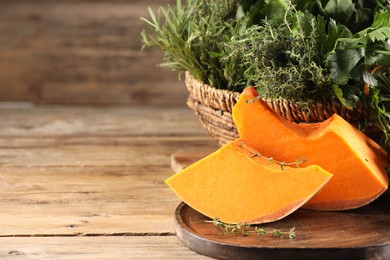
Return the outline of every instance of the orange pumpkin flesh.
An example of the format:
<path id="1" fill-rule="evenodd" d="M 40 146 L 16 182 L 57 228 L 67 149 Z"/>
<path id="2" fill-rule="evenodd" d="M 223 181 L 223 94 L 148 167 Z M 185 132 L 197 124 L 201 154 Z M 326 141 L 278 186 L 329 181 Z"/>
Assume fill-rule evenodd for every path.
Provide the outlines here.
<path id="1" fill-rule="evenodd" d="M 388 188 L 388 178 L 384 169 L 387 165 L 386 155 L 381 147 L 339 116 L 335 114 L 324 122 L 311 125 L 292 123 L 278 115 L 262 99 L 256 99 L 257 93 L 253 88 L 249 87 L 242 93 L 238 102 L 233 109 L 233 119 L 237 127 L 240 138 L 244 140 L 251 146 L 265 155 L 281 161 L 290 161 L 303 157 L 307 160 L 301 167 L 309 165 L 318 165 L 334 175 L 330 182 L 315 196 L 303 206 L 306 208 L 325 210 L 343 210 L 355 208 L 368 204 L 382 194 Z"/>
<path id="2" fill-rule="evenodd" d="M 264 158 L 254 157 L 253 149 L 247 146 L 243 140 L 238 139 L 233 142 L 227 144 L 215 152 L 188 167 L 166 180 L 167 184 L 176 194 L 182 200 L 194 209 L 211 218 L 218 218 L 225 223 L 261 223 L 274 221 L 284 217 L 297 209 L 306 202 L 326 184 L 332 175 L 318 166 L 310 166 L 303 168 L 281 167 L 275 163 L 271 162 Z"/>

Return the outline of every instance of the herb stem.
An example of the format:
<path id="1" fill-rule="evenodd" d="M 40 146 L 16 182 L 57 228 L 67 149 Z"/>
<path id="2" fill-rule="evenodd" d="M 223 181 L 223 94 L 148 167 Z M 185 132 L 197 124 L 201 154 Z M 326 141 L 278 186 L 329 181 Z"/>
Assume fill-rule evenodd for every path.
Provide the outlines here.
<path id="1" fill-rule="evenodd" d="M 288 231 L 283 231 L 279 229 L 273 229 L 272 231 L 268 231 L 263 228 L 245 223 L 230 224 L 223 222 L 217 218 L 212 219 L 214 220 L 204 222 L 208 223 L 212 223 L 221 233 L 214 234 L 210 233 L 204 235 L 227 235 L 244 236 L 249 236 L 250 233 L 254 233 L 258 236 L 269 234 L 274 237 L 283 238 L 287 235 L 289 239 L 295 239 L 296 237 L 295 227 L 290 228 Z"/>
<path id="2" fill-rule="evenodd" d="M 241 140 L 240 145 L 243 148 L 247 150 L 252 158 L 256 158 L 256 157 L 268 160 L 270 162 L 276 163 L 276 164 L 280 165 L 282 171 L 283 169 L 284 171 L 284 166 L 294 166 L 299 169 L 299 165 L 307 161 L 306 160 L 303 156 L 301 159 L 298 159 L 298 156 L 294 162 L 287 162 L 275 160 L 273 157 L 267 157 L 258 152 L 251 148 L 246 145 L 245 141 Z"/>

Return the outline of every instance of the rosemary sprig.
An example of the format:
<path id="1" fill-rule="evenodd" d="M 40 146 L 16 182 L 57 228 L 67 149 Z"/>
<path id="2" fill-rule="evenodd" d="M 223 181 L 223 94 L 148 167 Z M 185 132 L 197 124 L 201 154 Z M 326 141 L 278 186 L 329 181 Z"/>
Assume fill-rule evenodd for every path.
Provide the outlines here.
<path id="1" fill-rule="evenodd" d="M 218 218 L 214 218 L 213 220 L 204 222 L 211 223 L 221 232 L 220 235 L 226 235 L 247 236 L 251 233 L 255 233 L 258 236 L 269 234 L 274 237 L 283 238 L 287 235 L 289 239 L 296 239 L 295 226 L 287 231 L 283 231 L 279 229 L 273 229 L 272 231 L 268 231 L 263 228 L 256 226 L 251 225 L 247 223 L 243 223 L 231 224 L 223 222 Z"/>
<path id="2" fill-rule="evenodd" d="M 273 157 L 267 157 L 263 155 L 259 152 L 255 150 L 254 150 L 246 145 L 245 141 L 242 140 L 240 143 L 240 146 L 245 149 L 250 153 L 252 158 L 256 158 L 256 157 L 268 160 L 270 162 L 276 163 L 276 164 L 280 165 L 282 171 L 283 169 L 284 171 L 284 166 L 294 166 L 299 169 L 299 165 L 307 161 L 306 160 L 303 156 L 300 160 L 298 157 L 297 157 L 294 162 L 287 162 L 275 160 Z"/>
<path id="3" fill-rule="evenodd" d="M 237 68 L 236 63 L 222 63 L 220 59 L 223 52 L 224 44 L 230 41 L 230 38 L 239 33 L 242 23 L 241 19 L 235 19 L 238 6 L 237 0 L 190 0 L 186 1 L 176 0 L 176 6 L 160 7 L 156 13 L 149 9 L 149 18 L 141 18 L 146 25 L 148 30 L 143 30 L 141 34 L 143 44 L 143 48 L 152 47 L 159 47 L 164 53 L 164 61 L 161 66 L 168 67 L 179 72 L 188 71 L 196 78 L 217 88 L 225 88 L 235 90 L 236 84 L 245 84 L 241 82 L 242 74 Z"/>

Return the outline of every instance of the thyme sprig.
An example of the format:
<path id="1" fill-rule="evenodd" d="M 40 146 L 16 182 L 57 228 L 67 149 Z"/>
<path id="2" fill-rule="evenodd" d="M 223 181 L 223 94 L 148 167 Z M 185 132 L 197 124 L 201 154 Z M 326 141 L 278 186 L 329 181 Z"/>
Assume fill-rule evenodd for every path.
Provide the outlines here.
<path id="1" fill-rule="evenodd" d="M 293 227 L 287 231 L 283 231 L 279 229 L 275 229 L 268 231 L 263 228 L 256 226 L 251 225 L 247 223 L 243 223 L 231 224 L 223 222 L 218 218 L 214 218 L 213 220 L 204 222 L 211 223 L 221 232 L 220 235 L 228 235 L 245 236 L 249 236 L 250 233 L 254 233 L 258 236 L 269 234 L 274 237 L 281 238 L 285 238 L 287 235 L 289 239 L 295 239 L 296 237 L 295 227 Z"/>
<path id="2" fill-rule="evenodd" d="M 259 152 L 251 148 L 246 145 L 245 141 L 241 140 L 240 145 L 243 148 L 247 150 L 250 154 L 252 158 L 260 158 L 268 160 L 270 162 L 276 163 L 276 164 L 280 165 L 282 171 L 283 169 L 284 171 L 284 166 L 293 166 L 297 168 L 299 168 L 300 164 L 306 162 L 305 156 L 304 158 L 303 156 L 300 160 L 297 156 L 294 162 L 289 162 L 279 161 L 275 159 L 272 157 L 267 157 L 263 155 Z"/>

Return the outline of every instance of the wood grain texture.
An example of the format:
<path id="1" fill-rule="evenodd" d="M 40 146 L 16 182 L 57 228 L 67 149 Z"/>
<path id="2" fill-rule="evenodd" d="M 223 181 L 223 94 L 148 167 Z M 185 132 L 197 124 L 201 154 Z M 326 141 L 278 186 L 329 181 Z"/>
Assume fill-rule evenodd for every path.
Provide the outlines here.
<path id="1" fill-rule="evenodd" d="M 133 235 L 150 233 L 155 234 L 173 233 L 172 218 L 172 213 L 179 202 L 162 181 L 170 176 L 170 172 L 166 170 L 164 166 L 115 166 L 85 167 L 81 166 L 49 167 L 43 165 L 33 167 L 3 168 L 0 180 L 1 189 L 0 196 L 0 207 L 2 211 L 0 218 L 1 227 L 0 236 L 9 236 L 86 235 L 107 235 L 124 234 Z M 81 161 L 74 161 L 76 165 Z"/>
<path id="2" fill-rule="evenodd" d="M 0 255 L 1 259 L 64 259 L 71 260 L 76 259 L 78 260 L 87 259 L 158 259 L 177 260 L 186 259 L 190 260 L 195 259 L 211 259 L 197 254 L 181 245 L 174 236 L 140 236 L 136 237 L 132 236 L 108 236 L 106 237 L 29 237 L 0 238 Z"/>
<path id="3" fill-rule="evenodd" d="M 40 107 L 35 109 L 23 110 L 8 110 L 0 115 L 0 207 L 3 211 L 0 215 L 0 236 L 84 235 L 137 234 L 156 234 L 173 232 L 172 214 L 179 201 L 163 182 L 172 174 L 170 167 L 170 156 L 175 151 L 189 152 L 201 149 L 209 150 L 217 146 L 196 121 L 187 107 L 158 109 L 142 107 L 122 108 Z"/>
<path id="4" fill-rule="evenodd" d="M 150 0 L 144 1 L 102 0 L 95 1 L 81 0 L 70 1 L 50 0 L 1 0 L 0 5 L 0 101 L 30 101 L 38 103 L 85 104 L 184 104 L 187 95 L 183 81 L 179 82 L 177 73 L 155 67 L 162 62 L 162 52 L 153 48 L 141 52 L 141 41 L 140 32 L 146 27 L 139 17 L 148 17 L 148 6 L 155 10 L 160 6 L 176 2 L 171 0 L 157 1 Z"/>
<path id="5" fill-rule="evenodd" d="M 164 180 L 173 174 L 170 165 L 171 154 L 177 152 L 193 152 L 199 150 L 213 150 L 217 145 L 206 133 L 197 121 L 191 110 L 186 107 L 149 107 L 141 106 L 119 107 L 70 107 L 42 105 L 28 109 L 0 109 L 0 257 L 8 259 L 184 259 L 207 259 L 182 246 L 175 236 L 173 224 L 175 207 L 181 202 L 165 184 Z"/>
<path id="6" fill-rule="evenodd" d="M 0 110 L 0 137 L 21 137 L 25 138 L 45 136 L 77 136 L 81 137 L 86 136 L 90 137 L 97 136 L 129 136 L 133 137 L 137 136 L 174 137 L 187 137 L 194 136 L 203 138 L 207 136 L 206 131 L 201 127 L 192 111 L 188 108 L 183 106 L 175 107 L 133 106 L 125 107 L 83 107 L 61 106 L 46 106 L 42 105 L 29 109 L 8 109 Z"/>
<path id="7" fill-rule="evenodd" d="M 176 209 L 176 233 L 179 239 L 189 248 L 199 253 L 219 259 L 240 259 L 281 260 L 289 259 L 294 260 L 328 259 L 341 260 L 347 259 L 362 260 L 390 260 L 390 209 L 389 205 L 390 197 L 386 194 L 367 206 L 354 210 L 339 212 L 306 210 L 300 209 L 288 216 L 278 221 L 258 225 L 265 230 L 266 234 L 259 236 L 255 233 L 254 227 L 248 228 L 248 235 L 225 235 L 211 223 L 205 222 L 211 220 L 183 203 Z M 272 236 L 273 230 L 281 230 L 287 232 L 294 226 L 296 238 L 290 240 L 286 234 L 283 239 Z"/>

